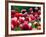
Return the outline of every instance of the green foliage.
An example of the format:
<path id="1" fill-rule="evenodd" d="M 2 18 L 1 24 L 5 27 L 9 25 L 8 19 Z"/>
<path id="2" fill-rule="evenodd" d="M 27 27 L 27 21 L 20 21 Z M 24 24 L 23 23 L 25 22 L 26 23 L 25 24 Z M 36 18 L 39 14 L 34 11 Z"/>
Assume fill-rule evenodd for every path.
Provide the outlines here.
<path id="1" fill-rule="evenodd" d="M 35 26 L 32 22 L 32 28 L 37 28 L 37 26 Z"/>
<path id="2" fill-rule="evenodd" d="M 21 30 L 20 27 L 17 27 L 13 30 L 17 31 Z"/>
<path id="3" fill-rule="evenodd" d="M 22 9 L 26 9 L 28 13 L 30 7 L 31 8 L 30 6 L 11 6 L 11 9 L 15 10 L 19 12 L 21 12 Z"/>

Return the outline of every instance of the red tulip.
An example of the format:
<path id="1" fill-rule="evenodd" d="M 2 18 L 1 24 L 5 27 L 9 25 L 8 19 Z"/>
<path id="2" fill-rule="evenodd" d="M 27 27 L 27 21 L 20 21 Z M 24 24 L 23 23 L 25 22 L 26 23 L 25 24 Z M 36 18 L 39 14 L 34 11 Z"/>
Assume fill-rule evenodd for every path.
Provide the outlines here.
<path id="1" fill-rule="evenodd" d="M 30 15 L 31 22 L 32 21 L 37 19 L 32 15 Z"/>
<path id="2" fill-rule="evenodd" d="M 23 14 L 21 13 L 19 13 L 19 17 L 23 16 Z"/>
<path id="3" fill-rule="evenodd" d="M 23 15 L 23 17 L 28 17 L 26 16 L 28 15 L 26 11 Z"/>
<path id="4" fill-rule="evenodd" d="M 24 22 L 25 18 L 23 17 L 19 17 L 19 20 L 22 24 Z"/>
<path id="5" fill-rule="evenodd" d="M 11 17 L 13 18 L 15 14 L 15 10 L 11 10 Z"/>
<path id="6" fill-rule="evenodd" d="M 27 16 L 25 20 L 28 21 L 29 21 L 29 18 Z"/>
<path id="7" fill-rule="evenodd" d="M 23 30 L 29 30 L 29 28 L 28 24 L 24 24 L 23 26 Z"/>
<path id="8" fill-rule="evenodd" d="M 38 10 L 38 15 L 42 14 L 41 13 L 41 10 Z"/>
<path id="9" fill-rule="evenodd" d="M 19 25 L 19 21 L 15 18 L 12 18 L 11 22 L 14 26 L 18 26 Z"/>
<path id="10" fill-rule="evenodd" d="M 39 17 L 37 17 L 37 20 L 41 20 L 41 18 Z"/>
<path id="11" fill-rule="evenodd" d="M 32 26 L 31 27 L 30 25 L 29 30 L 32 30 Z"/>
<path id="12" fill-rule="evenodd" d="M 19 16 L 19 12 L 16 12 L 15 15 L 18 19 Z"/>
<path id="13" fill-rule="evenodd" d="M 40 13 L 42 12 L 38 12 L 38 15 L 42 14 Z"/>
<path id="14" fill-rule="evenodd" d="M 29 29 L 28 22 L 29 21 L 24 21 L 23 26 L 23 30 L 28 30 Z"/>

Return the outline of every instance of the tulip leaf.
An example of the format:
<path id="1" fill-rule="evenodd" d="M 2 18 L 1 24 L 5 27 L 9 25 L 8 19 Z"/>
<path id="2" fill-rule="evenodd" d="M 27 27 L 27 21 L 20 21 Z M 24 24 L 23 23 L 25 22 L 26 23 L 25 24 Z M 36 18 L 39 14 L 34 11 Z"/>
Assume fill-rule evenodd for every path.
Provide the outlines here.
<path id="1" fill-rule="evenodd" d="M 37 26 L 35 26 L 32 22 L 32 28 L 37 28 Z"/>
<path id="2" fill-rule="evenodd" d="M 20 27 L 18 27 L 14 29 L 16 30 L 14 31 L 19 31 L 20 29 Z"/>

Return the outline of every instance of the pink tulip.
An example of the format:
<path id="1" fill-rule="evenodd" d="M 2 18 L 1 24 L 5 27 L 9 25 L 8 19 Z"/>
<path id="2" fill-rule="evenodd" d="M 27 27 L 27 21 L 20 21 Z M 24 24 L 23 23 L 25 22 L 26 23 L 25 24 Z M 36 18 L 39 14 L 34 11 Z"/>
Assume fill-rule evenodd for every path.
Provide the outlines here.
<path id="1" fill-rule="evenodd" d="M 35 18 L 37 19 L 38 18 L 38 14 L 35 14 Z"/>
<path id="2" fill-rule="evenodd" d="M 28 21 L 24 21 L 24 24 L 28 24 Z"/>
<path id="3" fill-rule="evenodd" d="M 23 29 L 23 24 L 20 24 L 19 26 L 21 29 L 22 31 Z"/>
<path id="4" fill-rule="evenodd" d="M 13 29 L 15 28 L 13 24 L 11 24 L 11 30 L 15 30 Z"/>
<path id="5" fill-rule="evenodd" d="M 10 20 L 12 20 L 17 21 L 17 17 L 15 17 Z"/>
<path id="6" fill-rule="evenodd" d="M 31 7 L 29 10 L 33 10 Z"/>
<path id="7" fill-rule="evenodd" d="M 30 18 L 32 21 L 35 20 L 37 19 L 32 15 L 30 15 Z"/>

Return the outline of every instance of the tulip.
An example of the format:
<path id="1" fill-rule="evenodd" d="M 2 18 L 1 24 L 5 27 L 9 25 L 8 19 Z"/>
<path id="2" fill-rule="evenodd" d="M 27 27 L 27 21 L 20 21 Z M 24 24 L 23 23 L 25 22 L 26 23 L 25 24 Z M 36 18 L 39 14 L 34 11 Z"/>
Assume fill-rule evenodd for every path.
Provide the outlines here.
<path id="1" fill-rule="evenodd" d="M 42 14 L 41 13 L 41 10 L 38 10 L 38 15 Z"/>
<path id="2" fill-rule="evenodd" d="M 15 14 L 15 10 L 11 10 L 11 17 L 13 18 Z"/>
<path id="3" fill-rule="evenodd" d="M 26 11 L 26 9 L 22 9 L 21 12 L 24 14 Z"/>
<path id="4" fill-rule="evenodd" d="M 15 17 L 19 18 L 19 12 L 16 12 L 15 15 Z"/>
<path id="5" fill-rule="evenodd" d="M 21 29 L 22 31 L 23 29 L 23 24 L 20 24 L 19 26 Z"/>
<path id="6" fill-rule="evenodd" d="M 17 21 L 17 17 L 15 17 L 10 20 L 12 20 Z"/>
<path id="7" fill-rule="evenodd" d="M 25 18 L 23 17 L 19 17 L 19 20 L 22 24 L 24 22 Z"/>
<path id="8" fill-rule="evenodd" d="M 32 11 L 34 9 L 31 8 L 28 10 Z"/>
<path id="9" fill-rule="evenodd" d="M 24 21 L 23 26 L 23 30 L 29 30 L 28 21 Z"/>
<path id="10" fill-rule="evenodd" d="M 34 17 L 37 19 L 39 15 L 37 14 L 39 13 L 35 13 Z"/>
<path id="11" fill-rule="evenodd" d="M 23 14 L 21 13 L 19 13 L 19 17 L 23 16 Z"/>
<path id="12" fill-rule="evenodd" d="M 29 21 L 29 18 L 27 16 L 25 20 L 28 21 Z"/>
<path id="13" fill-rule="evenodd" d="M 14 26 L 18 26 L 19 24 L 19 20 L 18 22 L 17 18 L 12 18 L 11 22 Z"/>
<path id="14" fill-rule="evenodd" d="M 29 28 L 28 24 L 24 24 L 23 26 L 23 30 L 29 30 Z"/>
<path id="15" fill-rule="evenodd" d="M 12 23 L 11 26 L 11 30 L 14 30 L 15 27 Z"/>
<path id="16" fill-rule="evenodd" d="M 40 21 L 42 19 L 40 17 L 36 17 L 38 18 L 36 19 Z"/>
<path id="17" fill-rule="evenodd" d="M 30 15 L 30 17 L 31 21 L 35 21 L 37 19 L 32 15 Z"/>
<path id="18" fill-rule="evenodd" d="M 23 17 L 28 17 L 26 16 L 28 15 L 26 11 L 23 15 Z"/>

